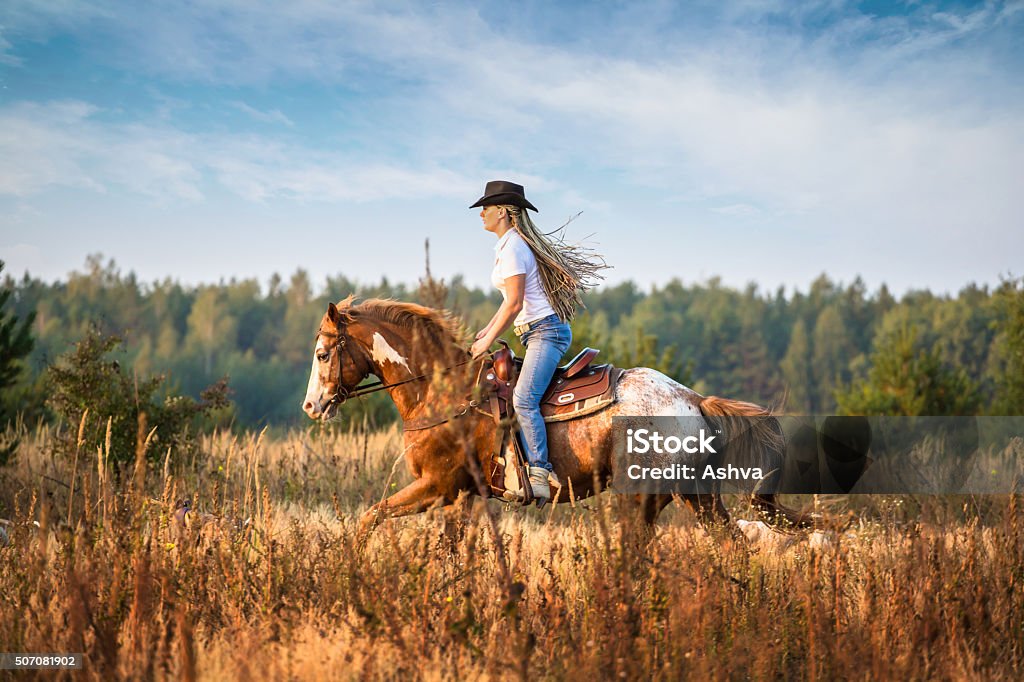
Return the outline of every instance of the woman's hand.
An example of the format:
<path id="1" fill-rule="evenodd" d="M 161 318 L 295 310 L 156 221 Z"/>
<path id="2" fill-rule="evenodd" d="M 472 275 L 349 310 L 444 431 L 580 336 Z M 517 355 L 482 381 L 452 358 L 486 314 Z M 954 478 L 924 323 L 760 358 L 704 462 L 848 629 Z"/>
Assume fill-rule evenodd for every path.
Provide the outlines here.
<path id="1" fill-rule="evenodd" d="M 476 334 L 474 338 L 477 340 L 484 338 L 490 330 L 490 326 L 488 326 L 481 330 Z"/>
<path id="2" fill-rule="evenodd" d="M 491 343 L 485 338 L 481 338 L 478 336 L 476 341 L 472 345 L 470 349 L 470 353 L 473 358 L 476 359 L 486 354 L 489 350 Z"/>

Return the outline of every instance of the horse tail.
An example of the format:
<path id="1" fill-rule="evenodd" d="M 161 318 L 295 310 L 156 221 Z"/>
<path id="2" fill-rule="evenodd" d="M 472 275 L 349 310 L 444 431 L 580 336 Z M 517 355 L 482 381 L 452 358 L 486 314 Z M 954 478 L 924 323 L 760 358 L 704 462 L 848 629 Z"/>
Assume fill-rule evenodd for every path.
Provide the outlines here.
<path id="1" fill-rule="evenodd" d="M 701 412 L 713 427 L 722 431 L 728 444 L 729 461 L 737 466 L 756 466 L 766 473 L 767 483 L 781 478 L 785 449 L 785 440 L 779 423 L 770 410 L 752 403 L 711 396 L 702 399 L 699 405 Z M 752 496 L 752 504 L 762 518 L 773 526 L 791 528 L 814 528 L 816 519 L 812 516 L 787 507 L 777 500 L 777 494 L 756 492 Z M 751 419 L 737 420 L 737 416 Z"/>

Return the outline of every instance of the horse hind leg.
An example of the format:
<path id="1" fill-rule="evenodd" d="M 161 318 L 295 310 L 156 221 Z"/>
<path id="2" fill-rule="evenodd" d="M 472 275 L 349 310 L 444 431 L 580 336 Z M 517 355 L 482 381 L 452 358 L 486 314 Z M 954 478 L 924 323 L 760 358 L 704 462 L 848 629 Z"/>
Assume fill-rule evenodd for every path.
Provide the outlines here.
<path id="1" fill-rule="evenodd" d="M 645 495 L 637 495 L 640 509 L 640 519 L 648 526 L 653 526 L 662 510 L 672 501 L 672 495 L 666 494 L 649 494 Z"/>
<path id="2" fill-rule="evenodd" d="M 818 527 L 820 519 L 816 519 L 813 515 L 795 510 L 783 505 L 775 494 L 762 494 L 753 496 L 751 500 L 752 506 L 763 521 L 776 528 L 787 529 L 813 529 Z"/>
<path id="3" fill-rule="evenodd" d="M 655 522 L 659 514 L 672 499 L 672 495 L 650 494 L 634 494 L 632 495 L 614 495 L 616 502 L 615 507 L 619 518 L 622 519 L 623 539 L 635 544 L 634 547 L 638 549 L 646 547 L 655 538 Z"/>
<path id="4" fill-rule="evenodd" d="M 719 494 L 696 494 L 694 495 L 683 495 L 682 498 L 687 507 L 693 511 L 701 525 L 706 528 L 723 526 L 728 524 L 730 520 L 729 514 Z"/>
<path id="5" fill-rule="evenodd" d="M 711 536 L 725 543 L 725 546 L 733 546 L 737 545 L 748 546 L 749 542 L 739 526 L 731 521 L 729 513 L 723 502 L 720 494 L 705 494 L 701 495 L 686 495 L 682 496 L 684 502 L 695 514 L 703 530 Z"/>
<path id="6" fill-rule="evenodd" d="M 719 495 L 705 495 L 683 495 L 682 498 L 686 505 L 694 512 L 702 526 L 706 527 L 727 525 L 731 519 Z M 638 494 L 633 497 L 634 508 L 637 512 L 637 517 L 647 529 L 653 527 L 659 515 L 673 499 L 673 494 Z"/>

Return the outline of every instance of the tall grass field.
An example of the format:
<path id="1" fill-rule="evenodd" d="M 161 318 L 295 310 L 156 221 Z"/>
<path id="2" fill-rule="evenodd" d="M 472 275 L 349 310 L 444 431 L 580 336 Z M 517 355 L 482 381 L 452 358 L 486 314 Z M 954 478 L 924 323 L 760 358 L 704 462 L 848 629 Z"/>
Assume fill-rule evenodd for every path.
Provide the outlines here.
<path id="1" fill-rule="evenodd" d="M 849 521 L 835 532 L 807 534 L 761 533 L 755 539 L 727 530 L 703 530 L 681 505 L 670 506 L 651 535 L 633 521 L 621 497 L 612 493 L 547 509 L 508 509 L 492 499 L 385 522 L 361 545 L 356 535 L 359 513 L 408 481 L 398 431 L 294 432 L 283 436 L 218 434 L 204 439 L 193 456 L 178 458 L 173 451 L 111 468 L 109 451 L 57 452 L 55 431 L 42 427 L 25 435 L 14 462 L 0 470 L 0 508 L 6 540 L 0 550 L 0 652 L 82 652 L 82 670 L 5 672 L 26 679 L 148 680 L 465 679 L 787 679 L 804 680 L 925 679 L 1018 680 L 1024 678 L 1024 525 L 1018 500 L 1010 497 L 787 499 Z M 740 499 L 727 499 L 734 518 L 754 518 Z"/>

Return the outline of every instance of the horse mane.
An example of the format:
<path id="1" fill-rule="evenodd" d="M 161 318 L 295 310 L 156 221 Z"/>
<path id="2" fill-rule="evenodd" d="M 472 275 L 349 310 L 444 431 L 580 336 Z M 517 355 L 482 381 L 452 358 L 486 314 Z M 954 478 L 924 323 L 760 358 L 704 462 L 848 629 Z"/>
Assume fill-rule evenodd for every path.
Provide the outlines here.
<path id="1" fill-rule="evenodd" d="M 459 320 L 448 311 L 432 309 L 418 304 L 388 299 L 369 299 L 354 305 L 354 295 L 346 298 L 337 305 L 339 311 L 346 322 L 353 322 L 365 316 L 390 323 L 412 332 L 415 339 L 432 343 L 440 347 L 452 344 L 459 345 L 462 334 Z"/>

